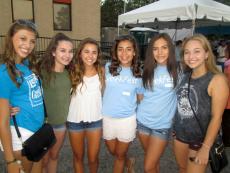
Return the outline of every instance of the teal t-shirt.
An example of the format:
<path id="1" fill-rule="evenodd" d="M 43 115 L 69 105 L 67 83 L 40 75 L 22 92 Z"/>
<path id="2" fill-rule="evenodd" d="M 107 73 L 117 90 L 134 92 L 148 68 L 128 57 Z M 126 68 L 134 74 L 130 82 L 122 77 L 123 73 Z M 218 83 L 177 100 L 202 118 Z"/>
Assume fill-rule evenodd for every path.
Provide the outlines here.
<path id="1" fill-rule="evenodd" d="M 34 73 L 25 65 L 21 64 L 16 64 L 16 68 L 22 73 L 23 79 L 21 84 L 19 88 L 16 87 L 16 85 L 11 79 L 9 75 L 5 64 L 1 64 L 3 65 L 0 65 L 0 98 L 8 100 L 11 106 L 15 107 L 19 107 L 20 109 L 19 113 L 15 116 L 18 126 L 24 128 L 33 132 L 37 131 L 42 125 L 44 121 L 44 113 L 43 100 L 42 98 L 40 85 L 38 79 Z M 11 119 L 10 124 L 13 125 L 13 121 Z M 20 80 L 22 79 L 18 79 L 16 80 Z"/>
<path id="2" fill-rule="evenodd" d="M 53 78 L 48 82 L 45 80 L 43 80 L 43 86 L 45 103 L 48 117 L 48 122 L 53 125 L 58 125 L 63 124 L 66 122 L 67 118 L 70 101 L 70 94 L 71 84 L 68 72 L 69 71 L 65 70 L 62 72 L 52 72 Z M 46 75 L 46 73 L 42 71 L 42 73 L 43 79 Z"/>

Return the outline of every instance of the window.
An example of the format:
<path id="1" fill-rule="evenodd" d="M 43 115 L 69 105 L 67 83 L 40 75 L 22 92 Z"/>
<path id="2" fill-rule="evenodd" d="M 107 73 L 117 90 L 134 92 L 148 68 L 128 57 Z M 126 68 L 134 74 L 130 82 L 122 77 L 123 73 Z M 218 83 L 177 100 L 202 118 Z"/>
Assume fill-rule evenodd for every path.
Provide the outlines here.
<path id="1" fill-rule="evenodd" d="M 53 0 L 53 10 L 54 26 L 54 30 L 59 30 L 70 31 L 72 30 L 71 17 L 71 0 Z"/>
<path id="2" fill-rule="evenodd" d="M 18 19 L 26 19 L 34 21 L 34 15 L 33 0 L 11 0 L 12 8 L 12 20 L 13 22 Z"/>

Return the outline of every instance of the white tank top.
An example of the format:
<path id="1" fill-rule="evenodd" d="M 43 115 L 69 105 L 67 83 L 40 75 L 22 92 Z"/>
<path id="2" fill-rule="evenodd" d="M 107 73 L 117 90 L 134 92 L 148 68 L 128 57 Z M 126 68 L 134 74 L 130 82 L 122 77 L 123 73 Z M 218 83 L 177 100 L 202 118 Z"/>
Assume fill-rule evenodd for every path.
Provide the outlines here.
<path id="1" fill-rule="evenodd" d="M 101 114 L 102 102 L 101 90 L 101 86 L 98 75 L 94 75 L 96 76 L 88 77 L 83 76 L 83 85 L 81 84 L 80 83 L 76 89 L 76 94 L 73 94 L 72 98 L 71 99 L 67 121 L 72 122 L 78 123 L 82 121 L 85 122 L 91 122 L 100 120 L 102 118 Z"/>

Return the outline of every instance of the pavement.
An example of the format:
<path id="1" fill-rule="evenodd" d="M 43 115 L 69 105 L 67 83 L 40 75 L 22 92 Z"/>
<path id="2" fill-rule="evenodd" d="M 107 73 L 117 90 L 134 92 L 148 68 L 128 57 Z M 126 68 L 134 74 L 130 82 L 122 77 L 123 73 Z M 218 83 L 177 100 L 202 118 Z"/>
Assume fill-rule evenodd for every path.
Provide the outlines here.
<path id="1" fill-rule="evenodd" d="M 72 163 L 72 153 L 68 138 L 66 138 L 66 139 L 60 154 L 60 160 L 58 166 L 58 173 L 74 173 Z M 178 171 L 174 156 L 172 151 L 172 147 L 170 143 L 164 153 L 161 159 L 160 164 L 160 172 L 163 173 L 177 173 Z M 136 162 L 135 163 L 135 173 L 143 173 L 143 166 L 144 154 L 138 139 L 137 140 L 136 138 L 130 146 L 128 155 L 134 157 L 135 157 Z M 113 159 L 113 158 L 109 153 L 103 141 L 102 139 L 101 144 L 100 157 L 99 155 L 100 161 L 98 173 L 112 173 Z M 2 152 L 0 152 L 0 173 L 6 173 L 5 168 L 5 166 Z M 230 173 L 230 164 L 221 172 L 222 173 Z M 85 158 L 85 173 L 89 173 L 89 171 L 87 165 L 87 161 Z M 229 163 L 230 161 L 230 148 L 227 148 L 226 150 L 228 157 Z M 208 168 L 206 172 L 207 173 L 211 173 L 210 169 Z"/>

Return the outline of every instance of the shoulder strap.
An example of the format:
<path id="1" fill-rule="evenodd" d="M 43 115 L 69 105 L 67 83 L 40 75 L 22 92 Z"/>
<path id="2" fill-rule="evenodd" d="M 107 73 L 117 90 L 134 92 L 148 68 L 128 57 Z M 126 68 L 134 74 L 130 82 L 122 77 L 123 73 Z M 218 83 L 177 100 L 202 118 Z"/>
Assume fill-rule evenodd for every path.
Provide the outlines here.
<path id="1" fill-rule="evenodd" d="M 192 73 L 191 71 L 189 76 L 188 83 L 188 99 L 191 109 L 198 124 L 201 132 L 203 133 L 201 134 L 205 134 L 205 132 L 200 123 L 196 113 L 193 108 L 192 103 L 191 105 L 190 94 L 190 82 Z"/>
<path id="2" fill-rule="evenodd" d="M 42 99 L 43 99 L 44 112 L 45 116 L 44 114 L 45 118 L 45 122 L 47 122 L 47 113 L 45 104 L 43 92 L 40 78 L 41 77 L 37 76 L 38 78 L 39 85 L 41 90 Z M 17 117 L 13 116 L 12 115 L 13 121 L 17 135 L 21 141 L 23 145 L 23 143 L 22 139 L 17 123 L 16 118 Z"/>

